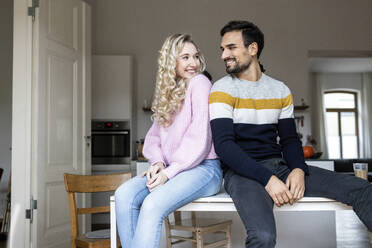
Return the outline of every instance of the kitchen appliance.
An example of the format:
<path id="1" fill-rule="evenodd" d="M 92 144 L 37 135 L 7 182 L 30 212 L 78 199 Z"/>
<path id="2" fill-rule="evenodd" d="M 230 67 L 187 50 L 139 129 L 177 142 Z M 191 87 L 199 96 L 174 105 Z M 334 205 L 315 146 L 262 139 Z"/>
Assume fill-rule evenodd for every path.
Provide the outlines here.
<path id="1" fill-rule="evenodd" d="M 92 164 L 130 164 L 130 131 L 127 127 L 127 122 L 123 121 L 101 120 L 92 120 Z"/>

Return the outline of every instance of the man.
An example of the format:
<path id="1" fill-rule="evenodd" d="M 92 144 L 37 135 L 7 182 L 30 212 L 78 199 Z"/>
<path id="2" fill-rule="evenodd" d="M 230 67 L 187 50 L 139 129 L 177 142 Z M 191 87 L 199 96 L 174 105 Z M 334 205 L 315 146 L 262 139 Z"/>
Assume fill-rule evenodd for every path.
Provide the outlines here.
<path id="1" fill-rule="evenodd" d="M 264 45 L 264 35 L 255 24 L 245 21 L 231 21 L 221 29 L 221 57 L 225 64 L 228 75 L 219 80 L 213 85 L 209 100 L 212 133 L 216 152 L 225 166 L 224 170 L 225 188 L 232 198 L 245 227 L 247 232 L 246 247 L 274 247 L 276 242 L 276 233 L 273 207 L 274 203 L 279 207 L 285 204 L 293 204 L 304 196 L 327 197 L 353 206 L 355 212 L 367 227 L 372 231 L 372 184 L 362 179 L 306 165 L 304 159 L 301 144 L 297 134 L 293 114 L 293 102 L 291 92 L 285 84 L 264 74 L 262 65 L 258 61 Z M 279 145 L 277 141 L 278 135 L 280 139 Z"/>

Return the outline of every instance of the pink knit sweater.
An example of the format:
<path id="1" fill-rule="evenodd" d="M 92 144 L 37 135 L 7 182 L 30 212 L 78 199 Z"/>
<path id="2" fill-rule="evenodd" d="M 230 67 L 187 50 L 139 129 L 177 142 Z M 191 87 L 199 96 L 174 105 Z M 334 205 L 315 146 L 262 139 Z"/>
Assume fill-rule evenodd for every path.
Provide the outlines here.
<path id="1" fill-rule="evenodd" d="M 174 117 L 173 123 L 167 128 L 160 127 L 155 121 L 146 136 L 143 151 L 144 156 L 148 159 L 151 165 L 158 162 L 162 162 L 167 166 L 163 171 L 169 179 L 173 177 L 182 171 L 193 168 L 199 164 L 205 159 L 213 159 L 217 158 L 212 142 L 211 131 L 209 120 L 208 100 L 211 84 L 209 80 L 203 75 L 197 75 L 190 80 L 186 93 L 184 103 L 180 111 Z"/>

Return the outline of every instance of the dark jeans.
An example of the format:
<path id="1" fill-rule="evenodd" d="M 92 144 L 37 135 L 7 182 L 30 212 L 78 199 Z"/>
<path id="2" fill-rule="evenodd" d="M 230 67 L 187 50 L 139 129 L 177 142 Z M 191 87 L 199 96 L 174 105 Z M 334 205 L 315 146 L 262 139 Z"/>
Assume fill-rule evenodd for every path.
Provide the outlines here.
<path id="1" fill-rule="evenodd" d="M 253 248 L 257 247 L 264 248 L 275 247 L 276 239 L 276 230 L 273 212 L 273 202 L 263 185 L 256 181 L 239 175 L 229 169 L 224 173 L 225 184 L 225 188 L 232 198 L 239 215 L 242 220 L 247 232 L 246 247 Z M 370 231 L 372 230 L 372 184 L 365 180 L 349 175 L 342 174 L 312 166 L 309 166 L 309 175 L 305 176 L 305 196 L 314 197 L 328 197 L 352 206 L 357 215 Z M 289 174 L 290 171 L 283 159 L 271 159 L 258 162 L 263 166 L 269 169 L 279 178 L 284 182 Z"/>

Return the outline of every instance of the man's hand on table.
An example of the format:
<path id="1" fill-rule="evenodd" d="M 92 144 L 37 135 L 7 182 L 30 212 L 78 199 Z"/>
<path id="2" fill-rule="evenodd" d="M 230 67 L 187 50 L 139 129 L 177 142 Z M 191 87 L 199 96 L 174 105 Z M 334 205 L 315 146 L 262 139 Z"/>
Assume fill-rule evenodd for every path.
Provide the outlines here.
<path id="1" fill-rule="evenodd" d="M 296 168 L 292 170 L 288 176 L 286 181 L 286 185 L 289 189 L 292 195 L 293 195 L 293 199 L 289 200 L 291 205 L 299 200 L 304 196 L 305 188 L 305 174 L 303 170 L 298 168 Z"/>
<path id="2" fill-rule="evenodd" d="M 277 177 L 274 174 L 269 180 L 266 186 L 265 185 L 265 189 L 273 200 L 275 204 L 275 205 L 279 207 L 292 201 L 293 201 L 293 195 L 290 191 L 288 187 Z"/>

